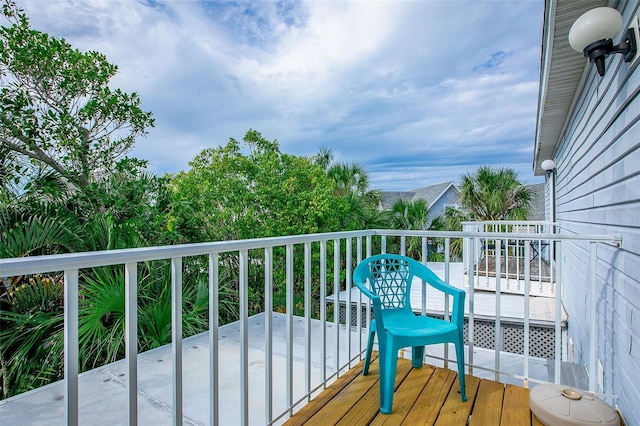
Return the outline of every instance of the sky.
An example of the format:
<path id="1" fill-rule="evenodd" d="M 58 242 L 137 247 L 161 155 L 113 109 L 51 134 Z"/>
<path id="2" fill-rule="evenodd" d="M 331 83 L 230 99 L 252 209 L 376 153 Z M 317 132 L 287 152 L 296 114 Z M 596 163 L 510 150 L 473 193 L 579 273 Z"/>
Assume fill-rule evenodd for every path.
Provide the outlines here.
<path id="1" fill-rule="evenodd" d="M 357 162 L 367 170 L 372 189 L 387 191 L 409 190 L 448 181 L 459 182 L 463 173 L 473 173 L 480 165 L 514 168 L 524 183 L 543 181 L 533 176 L 532 165 L 539 80 L 543 1 L 460 1 L 411 0 L 309 1 L 83 0 L 18 0 L 33 28 L 64 39 L 80 51 L 97 50 L 119 69 L 109 86 L 140 95 L 143 110 L 152 111 L 156 124 L 145 138 L 138 139 L 131 155 L 148 161 L 150 170 L 160 175 L 189 169 L 188 163 L 205 148 L 225 145 L 230 138 L 241 140 L 247 130 L 254 129 L 270 140 L 277 140 L 282 152 L 310 157 L 322 148 L 331 149 L 335 162 Z"/>

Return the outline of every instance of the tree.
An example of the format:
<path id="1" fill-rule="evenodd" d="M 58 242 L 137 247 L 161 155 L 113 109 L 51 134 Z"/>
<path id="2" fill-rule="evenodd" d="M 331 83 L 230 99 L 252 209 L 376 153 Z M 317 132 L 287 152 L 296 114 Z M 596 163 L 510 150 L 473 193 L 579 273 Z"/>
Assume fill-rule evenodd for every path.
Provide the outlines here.
<path id="1" fill-rule="evenodd" d="M 108 86 L 109 80 L 117 73 L 117 67 L 109 63 L 104 55 L 91 51 L 84 53 L 72 48 L 65 40 L 56 38 L 30 28 L 28 19 L 12 0 L 4 0 L 3 15 L 11 25 L 0 29 L 0 146 L 34 165 L 36 170 L 53 171 L 63 177 L 68 184 L 77 189 L 85 188 L 94 180 L 108 175 L 117 163 L 132 147 L 136 137 L 146 135 L 146 128 L 154 125 L 151 113 L 140 109 L 140 99 L 136 93 L 128 94 Z M 33 171 L 33 168 L 23 168 L 22 172 Z"/>
<path id="2" fill-rule="evenodd" d="M 519 181 L 517 173 L 513 169 L 507 168 L 493 169 L 488 166 L 482 166 L 473 174 L 463 174 L 460 186 L 461 203 L 470 213 L 473 219 L 482 221 L 503 220 L 526 220 L 529 210 L 529 203 L 531 199 L 531 192 Z"/>
<path id="3" fill-rule="evenodd" d="M 339 219 L 345 211 L 345 204 L 333 197 L 331 182 L 322 169 L 308 158 L 281 153 L 277 141 L 268 141 L 256 130 L 248 130 L 242 142 L 232 139 L 224 146 L 204 150 L 189 163 L 191 170 L 176 175 L 170 183 L 174 193 L 172 220 L 176 231 L 192 241 L 215 241 L 335 231 L 339 230 Z"/>

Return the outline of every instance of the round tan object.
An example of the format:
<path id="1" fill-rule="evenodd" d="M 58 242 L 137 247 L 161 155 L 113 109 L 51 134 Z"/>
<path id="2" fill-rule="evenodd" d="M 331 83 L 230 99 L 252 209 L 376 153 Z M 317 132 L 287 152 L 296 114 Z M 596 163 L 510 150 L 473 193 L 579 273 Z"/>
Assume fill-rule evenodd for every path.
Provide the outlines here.
<path id="1" fill-rule="evenodd" d="M 594 425 L 619 426 L 620 422 L 617 413 L 603 401 L 591 394 L 562 385 L 552 384 L 542 384 L 534 387 L 530 392 L 530 408 L 533 414 L 546 426 L 575 426 Z"/>

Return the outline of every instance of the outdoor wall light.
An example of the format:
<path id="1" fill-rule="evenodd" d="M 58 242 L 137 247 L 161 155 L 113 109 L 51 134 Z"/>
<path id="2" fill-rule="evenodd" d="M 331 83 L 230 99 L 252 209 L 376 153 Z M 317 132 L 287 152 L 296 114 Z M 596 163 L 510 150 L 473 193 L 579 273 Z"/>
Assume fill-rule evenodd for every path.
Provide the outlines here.
<path id="1" fill-rule="evenodd" d="M 541 167 L 546 173 L 548 175 L 554 171 L 555 167 L 555 163 L 553 160 L 549 159 L 546 159 L 548 160 L 544 160 L 541 164 Z"/>
<path id="2" fill-rule="evenodd" d="M 631 62 L 636 55 L 638 42 L 637 37 L 637 31 L 632 28 L 627 29 L 623 34 L 621 42 L 614 46 L 612 41 L 620 32 L 622 25 L 622 16 L 616 9 L 607 7 L 599 7 L 588 11 L 579 17 L 572 26 L 569 33 L 569 43 L 573 49 L 579 52 L 583 52 L 585 57 L 589 58 L 591 63 L 595 63 L 600 76 L 604 76 L 605 70 L 605 58 L 611 54 L 616 53 L 623 54 L 625 62 Z"/>

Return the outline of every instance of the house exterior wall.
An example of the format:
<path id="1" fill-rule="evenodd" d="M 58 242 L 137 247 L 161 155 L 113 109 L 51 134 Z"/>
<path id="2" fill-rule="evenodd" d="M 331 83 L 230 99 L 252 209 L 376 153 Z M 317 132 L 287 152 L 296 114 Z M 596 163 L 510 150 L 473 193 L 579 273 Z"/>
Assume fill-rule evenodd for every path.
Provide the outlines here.
<path id="1" fill-rule="evenodd" d="M 619 395 L 618 405 L 628 424 L 640 425 L 640 382 L 636 376 L 640 366 L 640 60 L 631 65 L 624 63 L 620 54 L 607 58 L 607 73 L 601 78 L 591 64 L 586 70 L 586 75 L 553 156 L 557 168 L 556 183 L 556 202 L 557 220 L 563 233 L 621 235 L 622 248 L 601 244 L 597 250 L 597 359 L 602 365 L 604 373 L 604 388 L 595 387 L 597 392 Z M 574 341 L 574 350 L 568 354 L 575 362 L 588 365 L 590 335 L 589 322 L 583 319 L 589 318 L 589 245 L 572 244 L 564 247 L 559 254 L 562 267 L 563 300 L 569 316 L 568 336 Z M 638 2 L 619 2 L 619 8 L 626 24 L 638 13 Z M 547 193 L 546 211 L 549 216 L 550 179 L 546 179 Z"/>
<path id="2" fill-rule="evenodd" d="M 443 215 L 447 206 L 453 206 L 460 207 L 460 199 L 458 194 L 454 187 L 450 186 L 443 195 L 434 202 L 430 209 L 430 221 L 437 217 Z"/>

